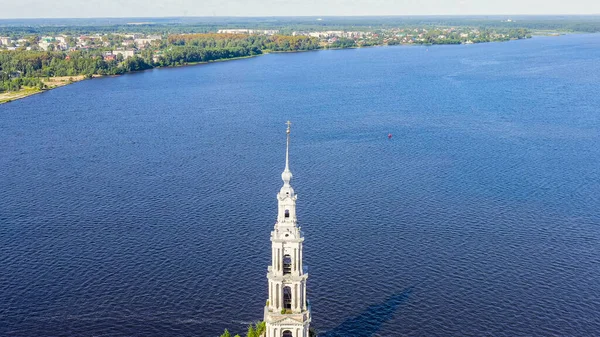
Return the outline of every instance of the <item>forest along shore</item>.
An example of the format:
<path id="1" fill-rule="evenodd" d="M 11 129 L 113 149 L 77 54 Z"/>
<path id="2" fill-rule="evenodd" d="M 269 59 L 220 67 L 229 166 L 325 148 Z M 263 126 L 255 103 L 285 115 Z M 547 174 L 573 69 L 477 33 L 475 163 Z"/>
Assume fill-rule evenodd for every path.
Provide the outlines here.
<path id="1" fill-rule="evenodd" d="M 14 91 L 10 91 L 0 92 L 0 104 L 9 102 L 36 94 L 41 93 L 47 90 L 53 89 L 59 87 L 84 80 L 90 77 L 82 75 L 78 75 L 76 76 L 72 76 L 52 77 L 40 79 L 43 87 L 37 86 L 21 86 L 20 90 Z M 100 77 L 100 75 L 92 75 L 92 77 Z"/>
<path id="2" fill-rule="evenodd" d="M 117 75 L 160 67 L 171 67 L 237 59 L 277 52 L 294 52 L 324 49 L 338 49 L 393 45 L 469 44 L 523 39 L 532 37 L 532 30 L 567 31 L 574 29 L 589 31 L 600 31 L 600 19 L 589 22 L 569 21 L 557 26 L 555 22 L 519 20 L 517 24 L 513 20 L 493 18 L 475 21 L 471 18 L 460 19 L 439 17 L 435 22 L 423 19 L 397 18 L 329 18 L 325 20 L 289 19 L 284 22 L 273 22 L 259 18 L 255 19 L 241 18 L 235 24 L 229 21 L 188 23 L 178 22 L 152 22 L 141 25 L 131 25 L 127 23 L 94 23 L 75 20 L 72 26 L 47 26 L 45 22 L 30 21 L 27 27 L 12 22 L 13 26 L 0 24 L 0 104 L 95 76 Z"/>
<path id="3" fill-rule="evenodd" d="M 404 44 L 381 38 L 376 34 L 365 34 L 353 32 L 330 31 L 309 35 L 269 35 L 265 32 L 259 33 L 243 33 L 237 32 L 169 35 L 165 38 L 158 36 L 148 39 L 142 39 L 144 44 L 132 50 L 125 50 L 116 46 L 133 44 L 122 39 L 130 37 L 122 34 L 98 35 L 85 39 L 81 37 L 74 41 L 71 37 L 46 38 L 45 42 L 39 42 L 36 48 L 31 47 L 35 39 L 24 41 L 20 49 L 0 50 L 0 103 L 5 103 L 88 78 L 110 75 L 117 75 L 159 67 L 170 67 L 247 58 L 272 52 L 294 52 L 324 49 L 337 49 L 384 45 Z M 419 39 L 398 33 L 407 44 L 431 42 L 442 44 L 473 43 L 468 34 L 448 28 L 440 31 L 412 30 L 411 34 L 421 35 Z M 513 30 L 504 34 L 476 31 L 471 32 L 478 38 L 476 42 L 529 38 L 527 30 Z M 441 33 L 449 34 L 444 37 Z"/>
<path id="4" fill-rule="evenodd" d="M 20 85 L 18 90 L 11 91 L 6 91 L 0 92 L 0 104 L 6 103 L 50 90 L 87 79 L 98 78 L 106 75 L 99 75 L 95 74 L 91 76 L 87 75 L 65 76 L 51 77 L 39 79 L 40 85 L 30 86 L 32 85 Z M 220 59 L 208 62 L 193 62 L 170 66 L 166 67 L 176 67 L 191 66 L 216 62 L 220 62 L 238 60 L 253 57 L 258 55 L 237 57 L 226 59 Z M 110 76 L 120 76 L 118 74 Z"/>
<path id="5" fill-rule="evenodd" d="M 0 103 L 23 97 L 83 79 L 96 76 L 117 75 L 160 67 L 169 67 L 245 58 L 259 55 L 272 51 L 296 51 L 315 50 L 321 48 L 317 37 L 299 36 L 207 33 L 209 34 L 192 34 L 170 35 L 164 38 L 157 36 L 155 40 L 149 41 L 134 50 L 125 50 L 117 46 L 122 45 L 124 36 L 117 34 L 85 39 L 83 45 L 63 37 L 53 42 L 59 46 L 44 43 L 45 50 L 31 47 L 32 41 L 27 42 L 29 46 L 16 49 L 0 50 Z M 70 47 L 70 43 L 75 43 L 77 47 Z"/>
<path id="6" fill-rule="evenodd" d="M 519 17 L 515 18 L 497 17 L 347 17 L 309 18 L 229 18 L 218 20 L 202 18 L 187 19 L 169 18 L 149 18 L 149 21 L 139 22 L 132 18 L 103 20 L 73 19 L 40 19 L 0 20 L 0 104 L 95 76 L 117 75 L 159 67 L 169 67 L 245 58 L 273 52 L 294 52 L 324 49 L 337 49 L 393 45 L 471 44 L 531 38 L 533 30 L 556 34 L 568 32 L 600 32 L 600 16 L 578 17 Z"/>

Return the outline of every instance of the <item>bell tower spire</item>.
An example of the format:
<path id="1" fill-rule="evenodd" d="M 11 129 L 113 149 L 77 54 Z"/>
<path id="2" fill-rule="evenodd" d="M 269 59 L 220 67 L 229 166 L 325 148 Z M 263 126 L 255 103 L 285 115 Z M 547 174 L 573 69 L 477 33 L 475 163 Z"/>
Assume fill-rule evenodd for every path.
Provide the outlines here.
<path id="1" fill-rule="evenodd" d="M 278 205 L 278 215 L 274 228 L 271 233 L 272 251 L 272 260 L 267 272 L 268 286 L 268 300 L 264 310 L 264 320 L 266 324 L 266 337 L 309 337 L 309 330 L 311 319 L 311 312 L 309 303 L 306 297 L 306 284 L 308 276 L 306 268 L 303 264 L 303 244 L 304 240 L 303 233 L 297 225 L 296 210 L 296 202 L 297 198 L 291 185 L 292 174 L 289 168 L 290 123 L 288 120 L 287 124 L 286 165 L 281 177 L 284 183 L 277 195 Z"/>
<path id="2" fill-rule="evenodd" d="M 290 137 L 291 129 L 290 131 L 291 122 L 287 120 L 286 126 L 287 125 L 286 135 L 287 135 L 286 151 L 286 155 L 285 168 L 282 174 L 282 179 L 284 182 L 284 186 L 289 186 L 291 180 L 293 176 L 290 170 L 289 169 L 289 151 Z"/>

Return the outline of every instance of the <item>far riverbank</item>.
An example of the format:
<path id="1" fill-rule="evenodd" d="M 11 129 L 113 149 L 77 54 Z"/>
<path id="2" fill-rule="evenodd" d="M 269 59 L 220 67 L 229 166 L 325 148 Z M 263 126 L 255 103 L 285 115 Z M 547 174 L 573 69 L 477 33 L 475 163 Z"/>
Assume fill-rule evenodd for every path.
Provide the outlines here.
<path id="1" fill-rule="evenodd" d="M 99 75 L 95 74 L 90 77 L 85 75 L 70 76 L 50 77 L 46 79 L 41 79 L 47 88 L 41 89 L 30 87 L 24 87 L 18 91 L 12 91 L 0 93 L 0 104 L 7 103 L 60 87 L 87 79 L 109 76 L 121 76 L 119 75 Z M 429 46 L 435 44 L 413 43 L 404 43 L 391 45 L 386 44 L 382 45 L 351 46 L 345 47 L 323 48 L 307 50 L 273 51 L 265 51 L 260 54 L 219 59 L 207 61 L 193 62 L 186 62 L 182 64 L 178 64 L 166 66 L 154 66 L 149 69 L 171 68 L 191 66 L 210 63 L 230 61 L 251 58 L 272 53 L 294 53 L 315 51 L 322 50 L 332 50 L 353 49 L 374 47 L 397 46 Z M 149 70 L 148 68 L 141 70 L 129 71 L 124 74 Z M 483 44 L 488 42 L 479 42 Z"/>
<path id="2" fill-rule="evenodd" d="M 44 89 L 40 89 L 31 87 L 24 87 L 18 91 L 12 91 L 0 93 L 0 104 L 8 103 L 16 100 L 25 98 L 33 95 L 38 94 L 60 87 L 75 83 L 83 80 L 108 76 L 122 76 L 120 75 L 93 75 L 91 78 L 84 75 L 78 75 L 76 76 L 71 76 L 51 77 L 48 79 L 41 79 L 41 81 L 48 87 Z M 250 58 L 262 55 L 264 54 L 257 55 L 238 57 L 223 59 L 205 62 L 192 62 L 179 65 L 167 66 L 162 67 L 158 66 L 151 69 L 172 68 L 191 66 L 219 62 L 231 61 Z M 136 73 L 140 71 L 131 71 L 124 74 Z M 139 70 L 143 72 L 147 70 Z"/>

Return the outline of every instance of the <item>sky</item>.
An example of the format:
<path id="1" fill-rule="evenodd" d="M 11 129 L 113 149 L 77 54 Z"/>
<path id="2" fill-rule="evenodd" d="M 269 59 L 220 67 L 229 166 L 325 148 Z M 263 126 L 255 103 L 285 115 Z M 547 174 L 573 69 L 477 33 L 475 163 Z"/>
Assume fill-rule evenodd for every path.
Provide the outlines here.
<path id="1" fill-rule="evenodd" d="M 558 14 L 600 14 L 600 0 L 442 0 L 161 0 L 0 0 L 0 18 L 78 18 L 101 17 L 148 17 L 183 16 L 342 16 L 375 15 L 500 15 L 535 14 L 545 15 Z"/>

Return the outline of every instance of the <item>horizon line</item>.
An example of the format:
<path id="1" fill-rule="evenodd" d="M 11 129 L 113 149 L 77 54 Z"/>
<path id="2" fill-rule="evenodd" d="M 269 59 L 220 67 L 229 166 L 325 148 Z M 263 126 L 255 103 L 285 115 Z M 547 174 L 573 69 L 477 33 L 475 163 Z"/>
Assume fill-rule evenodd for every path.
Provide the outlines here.
<path id="1" fill-rule="evenodd" d="M 600 12 L 591 14 L 575 13 L 536 14 L 471 14 L 403 14 L 381 15 L 377 14 L 369 15 L 262 15 L 249 15 L 245 16 L 235 15 L 192 15 L 170 16 L 118 16 L 60 17 L 0 17 L 0 20 L 39 20 L 48 19 L 52 20 L 71 19 L 166 19 L 189 18 L 375 18 L 430 17 L 499 17 L 503 16 L 522 17 L 550 17 L 561 16 L 600 17 Z"/>

